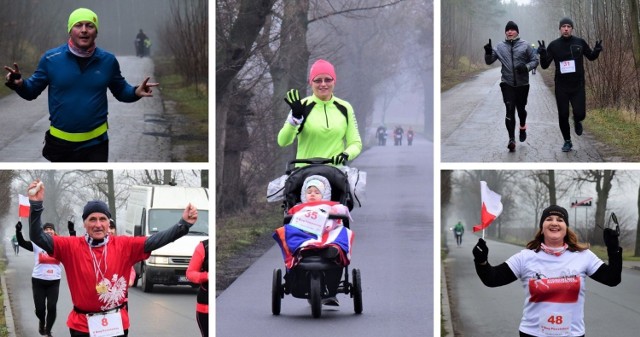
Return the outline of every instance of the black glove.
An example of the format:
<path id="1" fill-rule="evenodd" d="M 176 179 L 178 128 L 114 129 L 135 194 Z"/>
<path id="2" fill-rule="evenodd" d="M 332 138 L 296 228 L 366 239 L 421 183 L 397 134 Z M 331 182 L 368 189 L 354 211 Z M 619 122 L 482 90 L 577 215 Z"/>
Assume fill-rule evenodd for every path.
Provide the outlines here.
<path id="1" fill-rule="evenodd" d="M 20 232 L 22 228 L 22 224 L 21 221 L 18 221 L 16 225 L 15 226 L 16 232 Z"/>
<path id="2" fill-rule="evenodd" d="M 603 48 L 602 47 L 601 42 L 602 44 L 602 40 L 598 40 L 598 42 L 597 40 L 594 48 L 594 52 L 598 52 L 597 53 L 601 52 Z"/>
<path id="3" fill-rule="evenodd" d="M 474 256 L 474 259 L 475 263 L 480 264 L 488 261 L 488 254 L 489 250 L 487 246 L 485 241 L 481 238 L 480 238 L 477 243 L 474 247 L 472 251 Z"/>
<path id="4" fill-rule="evenodd" d="M 302 103 L 299 96 L 299 91 L 296 89 L 292 89 L 287 92 L 287 94 L 285 98 L 285 102 L 290 106 L 292 112 L 292 116 L 297 119 L 302 118 L 305 106 Z"/>
<path id="5" fill-rule="evenodd" d="M 9 76 L 9 78 L 5 83 L 6 86 L 13 90 L 17 89 L 17 86 L 14 81 L 21 79 L 21 74 L 19 73 L 10 73 Z"/>
<path id="6" fill-rule="evenodd" d="M 489 43 L 484 46 L 485 51 L 486 55 L 491 55 L 493 50 L 492 47 L 491 43 L 491 39 L 489 39 Z"/>
<path id="7" fill-rule="evenodd" d="M 603 238 L 608 252 L 615 252 L 618 250 L 619 246 L 619 234 L 614 230 L 610 228 L 605 228 L 603 231 Z"/>
<path id="8" fill-rule="evenodd" d="M 337 165 L 341 165 L 345 163 L 348 159 L 348 154 L 344 152 L 342 153 L 337 155 L 333 157 L 332 158 L 332 164 Z"/>
<path id="9" fill-rule="evenodd" d="M 74 223 L 72 221 L 68 221 L 68 229 L 69 233 L 73 232 L 74 230 Z"/>
<path id="10" fill-rule="evenodd" d="M 529 71 L 527 66 L 524 64 L 519 64 L 515 69 L 517 73 L 524 74 L 522 73 L 527 73 Z"/>
<path id="11" fill-rule="evenodd" d="M 545 45 L 545 41 L 543 40 L 538 40 L 538 46 L 539 44 L 538 50 L 538 54 L 542 56 L 542 57 L 546 57 L 547 51 Z"/>

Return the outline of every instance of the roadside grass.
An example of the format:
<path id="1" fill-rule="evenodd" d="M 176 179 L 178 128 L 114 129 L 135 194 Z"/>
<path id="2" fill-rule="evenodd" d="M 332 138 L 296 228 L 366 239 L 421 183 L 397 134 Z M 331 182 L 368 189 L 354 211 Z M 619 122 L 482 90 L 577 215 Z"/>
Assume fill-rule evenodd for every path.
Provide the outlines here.
<path id="1" fill-rule="evenodd" d="M 595 109 L 588 111 L 587 116 L 584 123 L 586 128 L 601 142 L 607 144 L 608 155 L 615 157 L 623 157 L 625 161 L 638 161 L 640 158 L 640 116 L 629 111 L 609 109 Z"/>
<path id="2" fill-rule="evenodd" d="M 7 328 L 5 314 L 5 310 L 0 310 L 0 337 L 6 337 L 10 334 Z M 3 257 L 0 261 L 0 273 L 4 274 L 6 269 L 6 257 Z M 0 304 L 4 305 L 4 298 L 5 294 L 1 291 L 1 287 L 0 290 Z M 0 249 L 4 252 L 4 246 L 0 245 Z"/>
<path id="3" fill-rule="evenodd" d="M 259 242 L 267 240 L 270 247 L 276 242 L 268 238 L 274 229 L 282 225 L 283 213 L 280 203 L 270 204 L 266 203 L 262 206 L 253 206 L 242 212 L 231 216 L 216 218 L 216 292 L 222 291 L 249 266 L 247 259 L 243 259 L 243 255 L 249 254 L 258 247 L 265 245 Z"/>
<path id="4" fill-rule="evenodd" d="M 208 108 L 208 89 L 206 85 L 185 85 L 184 78 L 175 69 L 170 59 L 164 58 L 154 58 L 155 66 L 155 77 L 160 86 L 165 107 L 175 104 L 173 108 L 181 115 L 184 121 L 180 120 L 177 124 L 183 128 L 178 130 L 173 130 L 172 139 L 172 147 L 186 147 L 186 154 L 184 158 L 178 158 L 177 161 L 200 162 L 208 162 L 208 156 L 209 117 Z"/>
<path id="5" fill-rule="evenodd" d="M 481 72 L 490 69 L 486 66 L 481 64 L 475 64 L 471 63 L 469 59 L 465 57 L 461 57 L 458 62 L 457 68 L 441 67 L 441 86 L 440 91 L 442 92 L 446 91 L 450 89 L 456 85 L 461 83 Z"/>

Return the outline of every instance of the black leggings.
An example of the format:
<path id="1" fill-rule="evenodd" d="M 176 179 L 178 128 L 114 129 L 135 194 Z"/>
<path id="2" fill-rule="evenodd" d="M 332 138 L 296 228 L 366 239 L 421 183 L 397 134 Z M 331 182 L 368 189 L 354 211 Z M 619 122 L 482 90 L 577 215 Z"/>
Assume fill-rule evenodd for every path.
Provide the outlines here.
<path id="1" fill-rule="evenodd" d="M 32 288 L 35 307 L 35 314 L 40 321 L 46 322 L 45 331 L 50 332 L 55 321 L 56 317 L 56 309 L 58 298 L 60 280 L 44 280 L 32 277 Z"/>
<path id="2" fill-rule="evenodd" d="M 90 334 L 87 332 L 81 332 L 70 328 L 70 336 L 73 337 L 90 337 Z M 114 336 L 115 337 L 124 337 L 128 336 L 128 330 L 124 330 L 124 335 Z"/>
<path id="3" fill-rule="evenodd" d="M 516 124 L 515 115 L 516 110 L 517 110 L 519 121 L 519 125 L 523 128 L 526 124 L 527 113 L 525 107 L 527 102 L 530 85 L 515 87 L 510 86 L 503 82 L 500 85 L 506 110 L 505 123 L 510 140 L 515 138 L 515 128 Z"/>
<path id="4" fill-rule="evenodd" d="M 523 332 L 519 331 L 519 337 L 535 337 L 537 336 L 530 335 Z M 581 335 L 583 336 L 579 336 L 581 337 L 585 337 L 585 335 Z"/>
<path id="5" fill-rule="evenodd" d="M 559 121 L 559 126 L 564 140 L 571 140 L 569 118 L 570 114 L 570 104 L 573 109 L 573 116 L 575 121 L 582 122 L 586 116 L 586 97 L 584 84 L 578 85 L 568 88 L 560 86 L 556 82 L 555 92 Z"/>
<path id="6" fill-rule="evenodd" d="M 196 319 L 201 332 L 202 337 L 208 337 L 208 313 L 206 313 L 196 312 Z"/>

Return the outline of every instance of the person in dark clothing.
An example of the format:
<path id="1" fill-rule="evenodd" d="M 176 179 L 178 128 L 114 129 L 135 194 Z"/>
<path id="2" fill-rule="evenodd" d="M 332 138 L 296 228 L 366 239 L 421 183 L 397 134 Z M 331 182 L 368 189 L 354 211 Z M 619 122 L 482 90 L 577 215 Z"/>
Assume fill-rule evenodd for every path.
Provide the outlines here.
<path id="1" fill-rule="evenodd" d="M 61 263 L 41 248 L 29 241 L 25 240 L 21 232 L 22 226 L 21 221 L 15 225 L 17 239 L 20 246 L 29 251 L 34 252 L 35 260 L 35 264 L 32 274 L 32 290 L 35 309 L 35 313 L 39 321 L 38 328 L 39 333 L 47 337 L 51 337 L 51 331 L 57 315 L 57 305 L 59 294 L 59 288 L 61 276 Z M 45 223 L 42 227 L 44 232 L 51 236 L 56 236 L 55 227 L 52 223 Z"/>
<path id="2" fill-rule="evenodd" d="M 189 263 L 186 273 L 186 277 L 195 284 L 199 285 L 196 309 L 196 319 L 201 332 L 202 337 L 209 337 L 208 330 L 208 239 L 198 244 Z"/>
<path id="3" fill-rule="evenodd" d="M 519 337 L 545 336 L 552 335 L 544 332 L 554 332 L 553 336 L 585 336 L 584 316 L 585 284 L 587 276 L 600 283 L 613 287 L 621 283 L 622 263 L 622 249 L 619 245 L 618 232 L 610 228 L 605 228 L 603 234 L 609 261 L 608 265 L 588 249 L 588 245 L 578 242 L 577 236 L 569 227 L 569 217 L 566 209 L 556 205 L 551 205 L 544 210 L 540 219 L 539 228 L 533 240 L 528 243 L 524 249 L 497 266 L 491 266 L 488 262 L 488 248 L 485 241 L 481 237 L 473 248 L 473 252 L 476 271 L 483 284 L 489 287 L 503 286 L 519 279 L 525 289 L 526 297 L 519 332 Z"/>
<path id="4" fill-rule="evenodd" d="M 570 18 L 564 18 L 559 21 L 560 37 L 552 42 L 546 48 L 544 40 L 538 41 L 541 67 L 546 70 L 553 61 L 555 65 L 555 92 L 559 121 L 559 125 L 564 141 L 562 152 L 569 152 L 572 148 L 569 119 L 570 112 L 569 105 L 573 108 L 574 127 L 576 135 L 580 136 L 583 132 L 582 122 L 586 116 L 586 102 L 584 68 L 584 58 L 593 61 L 597 59 L 602 49 L 601 40 L 596 41 L 593 51 L 586 41 L 572 35 L 574 24 Z"/>
<path id="5" fill-rule="evenodd" d="M 501 81 L 500 85 L 506 110 L 505 123 L 508 133 L 509 140 L 507 147 L 510 152 L 514 152 L 516 147 L 515 136 L 515 124 L 516 126 L 515 113 L 517 109 L 519 122 L 519 141 L 523 143 L 526 139 L 526 123 L 527 113 L 525 109 L 529 91 L 529 77 L 528 72 L 538 66 L 538 61 L 529 43 L 519 38 L 519 28 L 515 22 L 509 21 L 505 27 L 505 33 L 506 39 L 498 44 L 494 50 L 491 44 L 491 40 L 484 46 L 485 52 L 485 62 L 488 66 L 498 60 L 502 63 L 501 74 Z"/>
<path id="6" fill-rule="evenodd" d="M 136 56 L 141 57 L 145 56 L 145 43 L 148 39 L 147 35 L 144 33 L 142 29 L 140 29 L 137 35 L 135 40 Z"/>

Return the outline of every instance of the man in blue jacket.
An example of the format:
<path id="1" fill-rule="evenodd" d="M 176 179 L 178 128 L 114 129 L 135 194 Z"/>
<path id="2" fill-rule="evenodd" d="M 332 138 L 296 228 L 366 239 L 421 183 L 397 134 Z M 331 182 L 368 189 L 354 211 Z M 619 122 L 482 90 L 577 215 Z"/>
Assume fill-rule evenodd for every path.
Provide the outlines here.
<path id="1" fill-rule="evenodd" d="M 96 47 L 96 41 L 99 24 L 97 15 L 91 10 L 84 8 L 78 8 L 70 14 L 68 25 L 69 41 L 63 45 L 45 52 L 32 76 L 23 80 L 16 62 L 13 68 L 7 66 L 3 67 L 8 71 L 6 85 L 15 91 L 21 97 L 27 100 L 32 100 L 38 97 L 45 88 L 49 86 L 48 97 L 51 128 L 45 133 L 45 144 L 42 155 L 51 162 L 108 162 L 107 87 L 115 98 L 123 102 L 134 102 L 143 97 L 152 97 L 152 88 L 160 84 L 148 82 L 148 76 L 140 85 L 133 87 L 121 76 L 119 63 L 113 54 Z"/>

